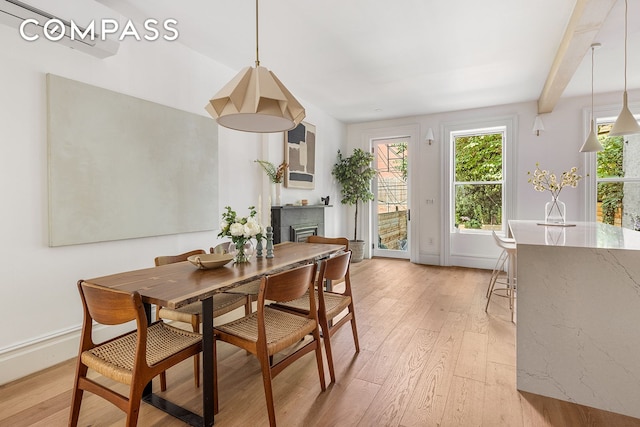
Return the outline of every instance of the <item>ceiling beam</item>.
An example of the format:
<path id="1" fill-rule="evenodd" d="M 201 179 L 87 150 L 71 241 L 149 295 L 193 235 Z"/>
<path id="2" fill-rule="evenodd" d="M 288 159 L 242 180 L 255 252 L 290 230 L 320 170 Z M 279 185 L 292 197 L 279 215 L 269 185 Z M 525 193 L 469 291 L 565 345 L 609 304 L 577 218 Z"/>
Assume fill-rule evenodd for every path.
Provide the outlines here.
<path id="1" fill-rule="evenodd" d="M 577 0 L 569 22 L 557 52 L 543 89 L 538 101 L 538 113 L 542 114 L 551 112 L 586 54 L 603 24 L 617 0 Z"/>

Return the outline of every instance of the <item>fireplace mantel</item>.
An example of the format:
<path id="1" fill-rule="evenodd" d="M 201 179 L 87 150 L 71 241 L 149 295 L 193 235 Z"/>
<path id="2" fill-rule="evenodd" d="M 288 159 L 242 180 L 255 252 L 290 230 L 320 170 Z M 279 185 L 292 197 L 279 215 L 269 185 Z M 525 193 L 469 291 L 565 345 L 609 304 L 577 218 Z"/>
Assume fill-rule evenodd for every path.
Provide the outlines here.
<path id="1" fill-rule="evenodd" d="M 294 241 L 294 234 L 300 230 L 304 230 L 307 233 L 311 234 L 324 235 L 324 209 L 333 206 L 331 205 L 317 204 L 319 205 L 297 205 L 271 206 L 271 224 L 274 234 L 273 238 L 275 244 L 286 241 Z"/>

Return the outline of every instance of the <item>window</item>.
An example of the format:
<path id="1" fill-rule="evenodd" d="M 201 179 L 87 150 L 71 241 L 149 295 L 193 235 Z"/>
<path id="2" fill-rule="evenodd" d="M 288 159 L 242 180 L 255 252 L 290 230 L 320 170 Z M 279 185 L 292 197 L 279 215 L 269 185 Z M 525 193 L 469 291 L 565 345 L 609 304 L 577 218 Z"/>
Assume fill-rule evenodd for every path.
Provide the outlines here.
<path id="1" fill-rule="evenodd" d="M 453 204 L 451 224 L 461 230 L 503 230 L 504 161 L 503 156 L 506 126 L 497 127 L 451 132 L 453 161 L 452 193 L 451 197 Z"/>
<path id="2" fill-rule="evenodd" d="M 614 120 L 602 120 L 598 125 L 598 138 L 604 149 L 596 154 L 596 196 L 597 200 L 596 209 L 596 221 L 632 229 L 640 230 L 640 135 L 619 136 L 613 137 L 608 135 Z"/>

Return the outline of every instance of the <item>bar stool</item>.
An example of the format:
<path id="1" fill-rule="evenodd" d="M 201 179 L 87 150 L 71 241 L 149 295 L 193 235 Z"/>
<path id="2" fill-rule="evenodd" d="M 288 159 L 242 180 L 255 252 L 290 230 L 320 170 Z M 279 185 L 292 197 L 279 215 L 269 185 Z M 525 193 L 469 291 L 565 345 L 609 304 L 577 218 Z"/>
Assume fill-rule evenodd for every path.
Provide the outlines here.
<path id="1" fill-rule="evenodd" d="M 502 250 L 492 273 L 487 291 L 487 300 L 485 312 L 487 312 L 491 297 L 494 294 L 501 297 L 509 298 L 509 306 L 511 313 L 511 320 L 513 323 L 514 317 L 514 304 L 516 288 L 516 265 L 517 247 L 514 239 L 506 238 L 501 238 L 495 231 L 491 231 L 496 243 Z M 504 270 L 506 264 L 507 275 L 506 279 L 502 278 Z M 496 283 L 502 286 L 496 288 Z"/>

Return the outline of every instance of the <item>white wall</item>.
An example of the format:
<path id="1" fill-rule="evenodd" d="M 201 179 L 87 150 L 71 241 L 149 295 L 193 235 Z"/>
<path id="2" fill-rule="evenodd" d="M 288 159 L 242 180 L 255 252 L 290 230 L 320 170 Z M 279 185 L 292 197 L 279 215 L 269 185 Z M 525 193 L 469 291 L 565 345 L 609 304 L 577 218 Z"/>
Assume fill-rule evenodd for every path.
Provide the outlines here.
<path id="1" fill-rule="evenodd" d="M 28 43 L 20 39 L 16 29 L 0 24 L 0 118 L 0 193 L 3 199 L 0 214 L 0 300 L 3 305 L 0 318 L 0 384 L 75 356 L 78 346 L 78 333 L 81 323 L 81 306 L 76 285 L 77 280 L 152 266 L 154 257 L 160 254 L 171 254 L 202 247 L 207 249 L 217 242 L 217 231 L 173 235 L 53 248 L 47 247 L 47 147 L 45 74 L 51 73 L 205 116 L 204 106 L 210 97 L 237 72 L 193 52 L 176 42 L 123 42 L 116 56 L 101 60 L 66 47 L 47 42 Z M 262 193 L 266 207 L 269 186 L 266 176 L 253 160 L 260 158 L 279 163 L 283 157 L 283 134 L 260 135 L 238 132 L 220 128 L 220 209 L 229 204 L 240 212 L 256 202 Z M 282 189 L 283 204 L 305 198 L 320 203 L 320 197 L 330 194 L 335 202 L 338 192 L 330 173 L 337 150 L 346 142 L 346 126 L 301 99 L 307 110 L 307 120 L 317 126 L 317 181 L 315 191 Z M 326 211 L 326 235 L 344 235 L 346 227 L 340 222 L 342 207 L 338 204 Z M 66 4 L 81 3 L 84 10 L 90 3 L 100 10 L 99 4 L 78 0 L 66 0 Z M 221 212 L 211 212 L 217 224 Z"/>
<path id="2" fill-rule="evenodd" d="M 419 228 L 412 237 L 418 239 L 419 263 L 440 264 L 440 254 L 443 235 L 447 238 L 447 233 L 442 233 L 442 150 L 447 148 L 447 142 L 443 141 L 442 128 L 445 123 L 469 121 L 490 120 L 496 117 L 517 116 L 516 145 L 517 156 L 515 176 L 516 182 L 516 194 L 515 219 L 543 219 L 544 204 L 551 198 L 548 192 L 536 192 L 528 181 L 527 171 L 534 172 L 537 161 L 543 169 L 561 172 L 577 165 L 580 174 L 585 175 L 587 161 L 589 156 L 578 151 L 586 138 L 591 96 L 574 98 L 561 99 L 552 113 L 542 115 L 545 129 L 538 137 L 531 131 L 538 107 L 535 101 L 501 106 L 348 125 L 348 147 L 350 152 L 354 147 L 367 148 L 366 135 L 377 129 L 399 127 L 415 124 L 420 125 L 420 139 L 417 152 L 410 153 L 412 183 L 417 186 L 417 200 L 412 206 L 412 217 L 418 217 Z M 491 268 L 498 253 L 491 236 L 485 238 L 469 240 L 470 247 L 466 248 L 471 258 L 476 257 L 478 262 L 469 261 L 469 265 Z M 584 179 L 577 189 L 567 188 L 562 191 L 561 198 L 566 204 L 568 220 L 586 220 L 584 209 L 584 199 L 588 180 Z M 621 108 L 622 92 L 595 95 L 595 111 L 612 109 L 617 112 Z M 630 106 L 635 113 L 640 112 L 640 91 L 629 92 Z M 430 146 L 424 140 L 428 128 L 432 128 L 436 141 Z M 347 229 L 352 229 L 351 213 L 346 216 L 351 223 Z M 427 203 L 428 198 L 435 200 L 433 204 Z M 428 244 L 433 239 L 433 245 Z"/>

